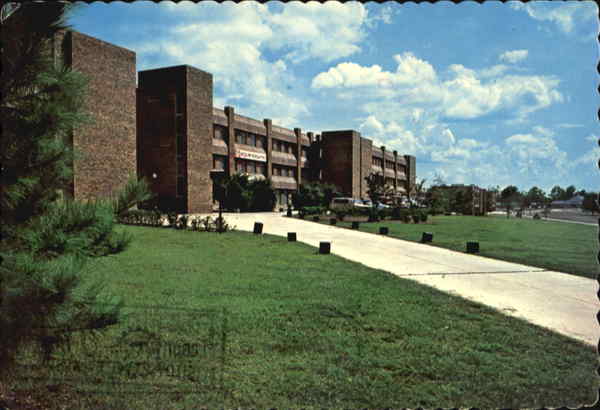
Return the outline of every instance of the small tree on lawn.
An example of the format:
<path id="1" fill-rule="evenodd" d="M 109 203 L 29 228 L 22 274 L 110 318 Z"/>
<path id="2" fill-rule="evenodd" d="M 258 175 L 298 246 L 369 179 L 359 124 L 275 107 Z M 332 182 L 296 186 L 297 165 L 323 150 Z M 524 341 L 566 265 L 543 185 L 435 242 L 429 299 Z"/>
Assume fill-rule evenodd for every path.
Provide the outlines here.
<path id="1" fill-rule="evenodd" d="M 55 33 L 66 28 L 63 18 L 68 7 L 63 3 L 26 2 L 3 23 L 1 110 L 3 130 L 0 155 L 2 169 L 0 229 L 0 375 L 13 369 L 19 351 L 35 347 L 48 360 L 54 348 L 68 340 L 74 333 L 85 334 L 98 331 L 117 322 L 119 318 L 120 304 L 102 291 L 101 285 L 85 282 L 85 263 L 88 257 L 121 252 L 132 238 L 113 231 L 115 215 L 150 197 L 146 184 L 133 178 L 114 200 L 79 202 L 61 199 L 60 191 L 68 188 L 72 180 L 73 149 L 67 141 L 73 129 L 85 123 L 84 102 L 85 78 L 65 67 L 54 65 L 49 53 Z"/>
<path id="2" fill-rule="evenodd" d="M 588 193 L 586 192 L 584 196 L 584 199 L 582 204 L 582 208 L 584 211 L 591 212 L 593 216 L 595 213 L 600 212 L 600 208 L 598 202 L 598 194 L 593 192 Z"/>
<path id="3" fill-rule="evenodd" d="M 512 186 L 508 186 L 501 191 L 501 201 L 506 209 L 507 217 L 508 219 L 510 216 L 510 212 L 513 207 L 513 203 L 519 200 L 519 192 L 516 186 L 510 185 Z"/>
<path id="4" fill-rule="evenodd" d="M 386 185 L 383 176 L 379 173 L 374 173 L 364 178 L 367 184 L 367 193 L 372 203 L 372 213 L 369 219 L 378 219 L 377 214 L 378 206 L 384 198 L 391 196 L 393 193 L 393 187 L 389 185 Z"/>

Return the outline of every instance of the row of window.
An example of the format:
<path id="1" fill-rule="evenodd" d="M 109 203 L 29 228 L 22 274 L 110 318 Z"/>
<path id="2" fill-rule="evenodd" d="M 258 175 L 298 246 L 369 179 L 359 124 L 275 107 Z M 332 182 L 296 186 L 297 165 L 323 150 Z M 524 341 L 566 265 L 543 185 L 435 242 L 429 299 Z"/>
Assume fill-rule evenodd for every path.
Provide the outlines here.
<path id="1" fill-rule="evenodd" d="M 281 166 L 277 165 L 273 165 L 273 175 L 276 176 L 292 177 L 295 178 L 296 176 L 296 168 L 292 167 Z"/>
<path id="2" fill-rule="evenodd" d="M 242 144 L 265 149 L 266 144 L 266 137 L 237 129 L 235 131 L 235 140 L 237 144 Z M 272 147 L 273 151 L 294 154 L 296 148 L 296 144 L 284 141 L 273 139 L 272 142 Z M 214 131 L 213 138 L 225 141 L 227 141 L 227 128 L 220 125 L 214 125 Z M 301 152 L 302 158 L 307 158 L 307 147 L 302 147 Z"/>
<path id="3" fill-rule="evenodd" d="M 255 174 L 266 175 L 266 168 L 265 163 L 261 162 L 240 159 L 236 159 L 235 166 L 236 172 L 240 173 Z"/>

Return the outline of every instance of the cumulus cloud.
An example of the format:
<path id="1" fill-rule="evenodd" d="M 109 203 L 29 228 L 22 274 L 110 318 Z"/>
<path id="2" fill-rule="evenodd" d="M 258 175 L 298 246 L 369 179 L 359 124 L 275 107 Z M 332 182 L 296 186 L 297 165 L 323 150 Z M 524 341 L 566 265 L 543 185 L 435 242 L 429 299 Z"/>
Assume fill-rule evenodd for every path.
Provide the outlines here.
<path id="1" fill-rule="evenodd" d="M 563 101 L 563 96 L 557 89 L 560 80 L 552 76 L 504 74 L 506 66 L 494 66 L 482 75 L 482 70 L 472 70 L 460 64 L 450 65 L 443 76 L 439 76 L 431 64 L 409 52 L 405 52 L 394 56 L 397 66 L 395 71 L 384 71 L 379 65 L 365 66 L 349 62 L 340 63 L 326 71 L 318 74 L 312 80 L 311 88 L 341 94 L 347 98 L 353 97 L 359 100 L 369 100 L 364 107 L 368 112 L 377 112 L 384 105 L 393 105 L 397 112 L 409 110 L 414 119 L 414 110 L 428 110 L 450 119 L 473 119 L 499 111 L 514 112 L 521 119 L 533 112 L 549 106 L 554 103 Z"/>
<path id="2" fill-rule="evenodd" d="M 516 2 L 510 2 L 510 6 L 515 10 L 521 10 L 525 12 L 532 18 L 539 21 L 547 21 L 556 24 L 562 32 L 568 34 L 572 33 L 577 21 L 583 22 L 596 18 L 597 12 L 597 7 L 594 2 L 532 2 L 528 3 Z"/>
<path id="3" fill-rule="evenodd" d="M 189 64 L 213 73 L 215 88 L 215 101 L 233 105 L 245 115 L 261 117 L 267 112 L 274 122 L 286 126 L 295 126 L 309 113 L 310 101 L 294 96 L 293 85 L 299 83 L 291 68 L 294 64 L 310 59 L 329 61 L 350 56 L 360 51 L 365 35 L 368 13 L 364 5 L 357 2 L 345 4 L 334 2 L 301 4 L 297 2 L 288 3 L 276 9 L 260 3 L 248 2 L 237 4 L 226 2 L 219 4 L 208 2 L 196 4 L 188 2 L 174 3 L 163 1 L 159 7 L 164 7 L 168 17 L 177 23 L 158 28 L 164 32 L 160 36 L 128 45 L 138 53 L 141 69 L 152 68 L 152 62 L 159 60 L 162 66 L 173 64 Z M 373 17 L 378 21 L 386 22 L 390 14 L 384 8 Z M 271 52 L 284 53 L 275 61 L 267 57 Z"/>
<path id="4" fill-rule="evenodd" d="M 517 50 L 507 51 L 503 53 L 499 56 L 499 60 L 501 61 L 505 61 L 513 64 L 521 61 L 527 58 L 528 54 L 528 50 L 522 49 L 521 50 Z"/>

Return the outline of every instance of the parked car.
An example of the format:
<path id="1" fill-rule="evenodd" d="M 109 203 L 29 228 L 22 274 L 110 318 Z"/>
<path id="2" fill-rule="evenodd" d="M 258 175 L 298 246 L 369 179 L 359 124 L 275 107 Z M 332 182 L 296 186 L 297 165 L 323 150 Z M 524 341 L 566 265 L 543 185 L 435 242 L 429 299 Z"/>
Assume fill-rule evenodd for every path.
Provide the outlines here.
<path id="1" fill-rule="evenodd" d="M 363 200 L 362 203 L 363 204 L 362 207 L 367 208 L 372 208 L 373 206 L 373 204 L 371 200 Z M 391 208 L 390 206 L 382 203 L 379 203 L 376 208 L 380 210 L 383 209 Z"/>
<path id="2" fill-rule="evenodd" d="M 346 197 L 339 197 L 337 198 L 333 198 L 330 204 L 330 209 L 332 210 L 345 209 L 349 209 L 353 207 L 354 205 L 354 201 L 356 201 L 352 198 Z"/>
<path id="3" fill-rule="evenodd" d="M 364 201 L 348 197 L 333 198 L 330 205 L 330 209 L 335 210 L 343 209 L 360 208 L 367 208 L 370 206 L 364 204 Z"/>

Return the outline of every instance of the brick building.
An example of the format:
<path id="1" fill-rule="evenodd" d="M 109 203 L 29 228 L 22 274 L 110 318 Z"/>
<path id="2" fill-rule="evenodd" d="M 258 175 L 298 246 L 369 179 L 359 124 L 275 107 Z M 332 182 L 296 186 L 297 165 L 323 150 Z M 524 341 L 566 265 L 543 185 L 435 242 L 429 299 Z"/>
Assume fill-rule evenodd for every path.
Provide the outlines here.
<path id="1" fill-rule="evenodd" d="M 136 53 L 75 31 L 66 31 L 53 38 L 52 55 L 56 64 L 60 62 L 85 75 L 88 80 L 85 108 L 92 116 L 93 122 L 77 129 L 71 135 L 71 143 L 77 152 L 73 165 L 73 181 L 67 195 L 79 200 L 105 198 L 123 187 L 130 175 L 136 176 Z"/>
<path id="2" fill-rule="evenodd" d="M 76 199 L 106 197 L 123 186 L 129 175 L 136 174 L 147 179 L 161 207 L 189 213 L 210 212 L 213 208 L 211 173 L 219 172 L 229 175 L 245 173 L 254 178 L 270 178 L 276 191 L 278 204 L 286 205 L 292 192 L 298 189 L 299 184 L 311 181 L 331 182 L 337 185 L 345 195 L 366 199 L 365 177 L 374 172 L 380 173 L 395 189 L 397 196 L 412 190 L 415 182 L 415 158 L 372 146 L 372 141 L 352 130 L 323 132 L 317 135 L 312 132 L 304 132 L 299 128 L 289 129 L 275 124 L 268 118 L 258 120 L 238 114 L 233 107 L 213 108 L 213 79 L 211 74 L 187 65 L 140 71 L 136 85 L 135 53 L 131 51 L 70 30 L 55 39 L 56 56 L 89 78 L 88 108 L 95 120 L 94 124 L 77 130 L 73 137 L 73 145 L 82 155 L 74 165 L 75 173 L 72 194 Z"/>

